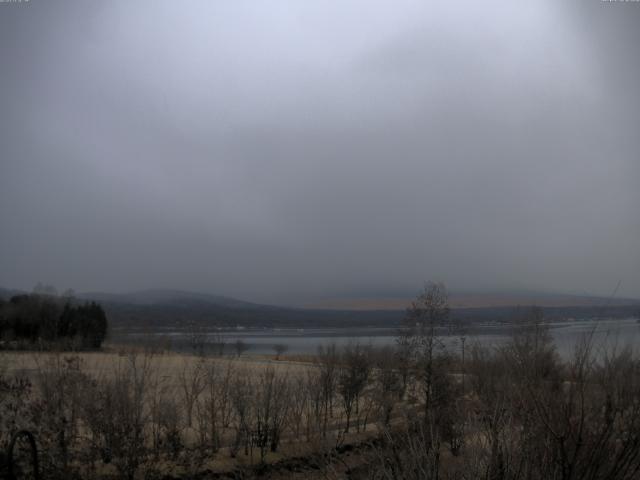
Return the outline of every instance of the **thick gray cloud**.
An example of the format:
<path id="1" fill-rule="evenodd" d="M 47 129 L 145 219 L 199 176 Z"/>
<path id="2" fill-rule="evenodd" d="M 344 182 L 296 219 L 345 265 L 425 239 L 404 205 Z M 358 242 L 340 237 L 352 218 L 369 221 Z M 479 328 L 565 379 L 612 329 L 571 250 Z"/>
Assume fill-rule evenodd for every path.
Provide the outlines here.
<path id="1" fill-rule="evenodd" d="M 640 3 L 590 1 L 560 2 L 463 1 L 451 2 L 344 0 L 323 2 L 281 1 L 33 1 L 0 5 L 0 285 L 28 288 L 40 280 L 83 290 L 124 290 L 149 287 L 195 289 L 263 301 L 297 303 L 343 294 L 396 294 L 414 291 L 425 279 L 442 279 L 457 290 L 536 290 L 606 294 L 622 279 L 621 295 L 640 296 L 640 54 Z"/>

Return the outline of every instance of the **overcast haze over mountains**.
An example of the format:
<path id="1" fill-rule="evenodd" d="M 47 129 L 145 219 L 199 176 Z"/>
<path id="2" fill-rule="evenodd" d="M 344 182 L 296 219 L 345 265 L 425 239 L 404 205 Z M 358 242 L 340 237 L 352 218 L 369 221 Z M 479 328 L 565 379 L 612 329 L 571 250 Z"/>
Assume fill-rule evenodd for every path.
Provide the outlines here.
<path id="1" fill-rule="evenodd" d="M 460 292 L 550 292 L 609 297 L 619 282 L 618 297 L 640 298 L 640 53 L 640 4 L 631 2 L 573 1 L 518 2 L 489 0 L 483 2 L 365 1 L 115 1 L 103 2 L 34 0 L 0 6 L 0 286 L 29 290 L 40 281 L 79 291 L 125 292 L 153 288 L 192 290 L 268 304 L 315 305 L 341 298 L 409 298 L 429 279 L 440 280 Z"/>

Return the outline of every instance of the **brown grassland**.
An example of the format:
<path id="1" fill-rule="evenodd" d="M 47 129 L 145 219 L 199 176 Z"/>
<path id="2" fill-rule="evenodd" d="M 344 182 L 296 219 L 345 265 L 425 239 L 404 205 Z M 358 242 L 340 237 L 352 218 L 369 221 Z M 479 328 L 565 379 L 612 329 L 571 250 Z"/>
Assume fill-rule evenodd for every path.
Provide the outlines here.
<path id="1" fill-rule="evenodd" d="M 495 349 L 466 343 L 463 330 L 449 330 L 460 341 L 454 350 L 436 334 L 448 317 L 446 293 L 441 285 L 430 285 L 408 312 L 407 326 L 393 347 L 377 349 L 354 344 L 343 349 L 325 348 L 306 361 L 271 357 L 184 355 L 158 350 L 114 348 L 100 352 L 10 352 L 0 353 L 0 468 L 3 475 L 27 476 L 35 472 L 23 431 L 32 433 L 37 443 L 40 478 L 162 479 L 251 478 L 363 479 L 528 480 L 632 480 L 640 477 L 640 359 L 631 349 L 602 348 L 586 335 L 568 361 L 561 361 L 540 311 L 533 309 L 507 345 Z M 16 438 L 13 464 L 5 453 Z"/>

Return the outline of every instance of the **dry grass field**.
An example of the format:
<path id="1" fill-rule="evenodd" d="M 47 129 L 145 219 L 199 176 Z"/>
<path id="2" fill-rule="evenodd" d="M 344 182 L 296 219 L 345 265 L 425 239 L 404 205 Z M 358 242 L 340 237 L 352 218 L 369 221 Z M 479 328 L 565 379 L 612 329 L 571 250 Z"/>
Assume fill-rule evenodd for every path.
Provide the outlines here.
<path id="1" fill-rule="evenodd" d="M 21 351 L 0 351 L 0 371 L 12 375 L 25 375 L 32 378 L 41 371 L 53 366 L 59 362 L 72 362 L 85 373 L 95 378 L 99 378 L 111 375 L 120 370 L 129 362 L 131 358 L 142 359 L 148 363 L 147 367 L 155 374 L 159 375 L 171 382 L 177 383 L 178 377 L 183 374 L 185 368 L 189 368 L 204 360 L 199 356 L 174 352 L 150 353 L 144 353 L 144 350 L 127 347 L 118 348 L 112 346 L 105 351 L 95 352 L 60 353 Z M 241 357 L 226 356 L 222 357 L 207 357 L 205 363 L 221 368 L 231 367 L 237 369 L 242 369 L 256 375 L 270 368 L 289 375 L 301 375 L 315 366 L 310 362 L 302 362 L 285 358 L 278 360 L 269 356 L 251 356 L 245 355 Z"/>
<path id="2" fill-rule="evenodd" d="M 630 349 L 603 348 L 589 338 L 578 344 L 570 361 L 561 361 L 547 327 L 532 311 L 532 320 L 500 348 L 473 346 L 460 358 L 435 336 L 435 327 L 421 327 L 398 339 L 397 346 L 380 350 L 358 345 L 320 349 L 315 357 L 309 359 L 259 356 L 215 357 L 111 346 L 100 352 L 0 352 L 0 475 L 7 462 L 1 457 L 15 433 L 24 429 L 35 435 L 44 479 L 142 479 L 271 478 L 408 480 L 441 479 L 446 480 L 527 478 L 532 480 L 581 478 L 635 480 L 640 470 L 640 358 Z M 29 460 L 23 445 L 18 445 L 19 467 L 28 472 Z"/>
<path id="3" fill-rule="evenodd" d="M 63 470 L 83 476 L 135 477 L 141 474 L 187 476 L 202 471 L 223 473 L 270 466 L 272 479 L 282 470 L 289 476 L 298 470 L 308 476 L 329 465 L 317 452 L 330 451 L 347 443 L 356 445 L 375 435 L 376 427 L 372 422 L 377 416 L 372 395 L 360 401 L 357 415 L 349 412 L 351 431 L 346 432 L 346 417 L 337 394 L 337 357 L 331 353 L 329 373 L 320 364 L 264 356 L 208 357 L 121 347 L 99 352 L 0 352 L 0 378 L 6 379 L 8 395 L 0 400 L 0 408 L 6 407 L 3 429 L 13 423 L 36 433 L 44 464 L 54 473 L 63 463 Z M 13 407 L 11 402 L 21 402 L 20 407 Z M 11 390 L 14 384 L 23 387 Z"/>

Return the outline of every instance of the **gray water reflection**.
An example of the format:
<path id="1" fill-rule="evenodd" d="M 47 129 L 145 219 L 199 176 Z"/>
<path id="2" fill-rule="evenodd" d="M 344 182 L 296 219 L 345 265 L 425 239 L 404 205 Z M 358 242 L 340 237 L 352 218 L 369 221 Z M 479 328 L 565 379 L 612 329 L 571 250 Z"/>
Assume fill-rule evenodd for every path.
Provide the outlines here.
<path id="1" fill-rule="evenodd" d="M 231 353 L 235 342 L 240 340 L 246 344 L 248 353 L 257 354 L 274 354 L 273 345 L 282 344 L 287 346 L 289 354 L 312 354 L 317 352 L 318 347 L 334 344 L 338 347 L 343 347 L 351 343 L 356 343 L 380 347 L 395 344 L 397 333 L 396 329 L 370 328 L 361 329 L 276 329 L 223 331 L 208 334 L 209 340 L 213 342 L 216 337 L 221 336 L 226 344 L 226 352 Z M 615 346 L 619 348 L 629 346 L 635 350 L 640 346 L 640 324 L 635 318 L 607 320 L 583 320 L 550 324 L 550 332 L 556 344 L 558 351 L 563 358 L 569 358 L 573 353 L 576 343 L 580 341 L 587 335 L 593 335 L 594 344 L 598 347 L 606 346 L 610 347 Z M 474 327 L 465 334 L 467 347 L 475 343 L 482 345 L 497 347 L 508 341 L 512 332 L 512 327 L 500 325 Z M 163 334 L 154 333 L 154 336 L 163 335 L 170 337 L 174 348 L 182 349 L 186 348 L 188 334 L 174 331 Z M 457 335 L 443 337 L 444 342 L 452 348 L 458 348 L 460 341 Z"/>

